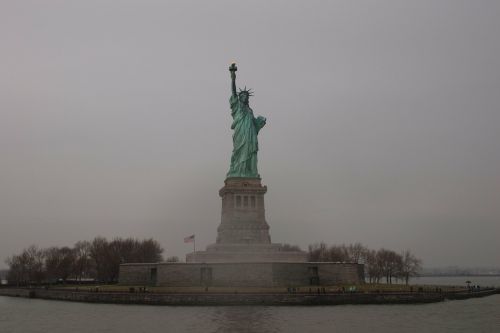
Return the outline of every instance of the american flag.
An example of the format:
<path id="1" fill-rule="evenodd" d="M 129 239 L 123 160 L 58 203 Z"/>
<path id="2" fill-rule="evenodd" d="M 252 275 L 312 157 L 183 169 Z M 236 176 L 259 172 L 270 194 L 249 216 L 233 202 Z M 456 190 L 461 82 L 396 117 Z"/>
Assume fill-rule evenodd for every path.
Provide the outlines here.
<path id="1" fill-rule="evenodd" d="M 194 242 L 195 238 L 195 235 L 194 234 L 190 236 L 184 238 L 184 243 L 189 243 Z"/>

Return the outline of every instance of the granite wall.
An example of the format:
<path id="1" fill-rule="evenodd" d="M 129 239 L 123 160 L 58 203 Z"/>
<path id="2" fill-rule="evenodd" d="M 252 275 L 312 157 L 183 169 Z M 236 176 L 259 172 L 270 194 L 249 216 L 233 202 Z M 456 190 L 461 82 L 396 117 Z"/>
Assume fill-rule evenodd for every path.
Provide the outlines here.
<path id="1" fill-rule="evenodd" d="M 352 263 L 284 263 L 273 263 L 266 262 L 262 263 L 169 263 L 147 264 L 121 264 L 119 282 L 123 285 L 148 285 L 181 287 L 194 286 L 207 286 L 230 287 L 234 286 L 249 287 L 286 287 L 316 285 L 324 286 L 342 284 L 359 284 L 364 282 L 363 265 Z"/>
<path id="2" fill-rule="evenodd" d="M 157 264 L 154 263 L 150 264 L 144 264 L 136 263 L 138 264 L 126 265 L 121 265 L 119 273 L 119 280 L 121 284 L 130 285 L 156 285 L 156 280 L 152 274 L 151 270 L 156 268 Z"/>

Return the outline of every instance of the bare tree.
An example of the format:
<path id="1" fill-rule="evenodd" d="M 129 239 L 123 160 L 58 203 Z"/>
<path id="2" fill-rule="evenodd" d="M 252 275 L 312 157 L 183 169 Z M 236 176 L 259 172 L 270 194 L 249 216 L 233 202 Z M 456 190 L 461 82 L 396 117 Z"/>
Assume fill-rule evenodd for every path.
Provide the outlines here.
<path id="1" fill-rule="evenodd" d="M 56 281 L 61 280 L 65 282 L 75 271 L 74 266 L 75 268 L 76 258 L 75 253 L 73 249 L 68 247 L 52 247 L 44 250 L 45 256 L 45 269 L 48 280 Z"/>
<path id="2" fill-rule="evenodd" d="M 172 263 L 176 262 L 180 262 L 179 258 L 176 256 L 169 256 L 171 257 L 167 257 L 166 262 Z"/>
<path id="3" fill-rule="evenodd" d="M 108 277 L 108 256 L 109 244 L 106 238 L 101 237 L 97 237 L 91 242 L 90 251 L 90 257 L 92 258 L 95 269 L 95 278 L 99 281 L 106 281 Z"/>
<path id="4" fill-rule="evenodd" d="M 326 261 L 333 262 L 343 262 L 350 261 L 347 247 L 344 245 L 333 245 L 328 248 L 327 254 L 328 252 L 328 257 Z"/>
<path id="5" fill-rule="evenodd" d="M 373 250 L 368 250 L 368 248 L 365 252 L 364 257 L 365 271 L 370 283 L 379 283 L 382 276 L 382 272 L 381 269 L 377 255 L 377 251 Z"/>
<path id="6" fill-rule="evenodd" d="M 140 255 L 138 258 L 138 262 L 161 262 L 163 259 L 162 254 L 164 250 L 159 243 L 155 240 L 151 238 L 152 239 L 146 239 L 141 242 L 139 247 Z"/>
<path id="7" fill-rule="evenodd" d="M 91 243 L 87 241 L 78 241 L 74 246 L 75 261 L 74 268 L 74 274 L 76 279 L 80 281 L 84 278 L 88 278 L 92 276 L 93 272 L 93 268 L 91 255 Z"/>
<path id="8" fill-rule="evenodd" d="M 397 274 L 400 270 L 402 259 L 402 257 L 394 251 L 385 249 L 381 249 L 377 251 L 377 262 L 382 273 L 386 278 L 386 282 L 391 285 L 392 281 L 392 278 L 397 276 Z"/>
<path id="9" fill-rule="evenodd" d="M 27 269 L 30 283 L 40 283 L 44 278 L 44 251 L 39 248 L 35 245 L 32 245 L 23 251 L 22 256 L 25 256 L 27 264 Z"/>
<path id="10" fill-rule="evenodd" d="M 39 283 L 43 281 L 51 281 L 66 280 L 73 277 L 80 281 L 84 277 L 92 277 L 99 281 L 108 282 L 114 282 L 118 281 L 119 265 L 128 262 L 142 263 L 147 262 L 161 262 L 163 250 L 159 243 L 153 239 L 138 240 L 131 238 L 124 239 L 116 238 L 109 242 L 106 238 L 96 237 L 92 242 L 84 241 L 77 242 L 73 248 L 67 247 L 53 247 L 42 250 L 33 245 L 23 250 L 20 254 L 9 257 L 5 262 L 10 266 L 7 276 L 9 281 L 19 284 Z"/>
<path id="11" fill-rule="evenodd" d="M 42 282 L 44 278 L 44 252 L 34 245 L 31 246 L 23 250 L 21 254 L 12 256 L 5 261 L 9 266 L 8 280 L 16 282 L 19 286 L 21 284 L 38 283 Z"/>
<path id="12" fill-rule="evenodd" d="M 341 245 L 334 245 L 328 246 L 326 243 L 322 242 L 309 245 L 309 261 L 324 262 L 359 262 L 363 259 L 363 255 L 366 250 L 364 246 L 359 243 L 352 245 L 347 246 L 343 244 Z"/>
<path id="13" fill-rule="evenodd" d="M 410 277 L 417 276 L 421 269 L 421 265 L 422 261 L 414 256 L 410 251 L 411 250 L 405 250 L 401 256 L 402 257 L 401 266 L 401 272 L 400 272 L 405 281 L 406 285 L 408 285 Z"/>
<path id="14" fill-rule="evenodd" d="M 328 246 L 323 242 L 319 243 L 317 243 L 309 245 L 308 249 L 309 251 L 308 256 L 308 260 L 311 262 L 321 262 L 328 261 Z"/>
<path id="15" fill-rule="evenodd" d="M 152 239 L 146 239 L 141 241 L 131 238 L 124 239 L 120 238 L 116 238 L 109 242 L 104 238 L 98 237 L 91 243 L 90 250 L 90 255 L 95 264 L 96 278 L 101 281 L 114 282 L 118 280 L 119 268 L 119 264 L 133 262 L 137 263 L 150 262 L 160 262 L 163 260 L 162 255 L 163 250 L 158 242 Z"/>
<path id="16" fill-rule="evenodd" d="M 10 257 L 4 262 L 9 266 L 9 270 L 7 274 L 7 280 L 11 283 L 15 282 L 18 286 L 27 283 L 29 279 L 28 277 L 26 263 L 24 260 L 25 258 L 21 255 L 14 255 Z"/>
<path id="17" fill-rule="evenodd" d="M 367 251 L 367 248 L 360 243 L 359 242 L 357 243 L 351 244 L 346 248 L 347 250 L 348 261 L 359 263 L 365 259 L 365 255 Z"/>
<path id="18" fill-rule="evenodd" d="M 284 243 L 281 248 L 282 251 L 301 251 L 301 248 L 297 245 L 293 245 L 286 243 Z"/>

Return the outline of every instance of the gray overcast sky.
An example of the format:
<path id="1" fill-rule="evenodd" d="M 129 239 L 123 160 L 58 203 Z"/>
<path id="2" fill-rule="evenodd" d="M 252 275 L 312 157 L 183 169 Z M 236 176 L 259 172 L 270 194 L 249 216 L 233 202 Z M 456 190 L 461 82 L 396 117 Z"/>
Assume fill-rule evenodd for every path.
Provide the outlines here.
<path id="1" fill-rule="evenodd" d="M 411 249 L 424 260 L 424 265 L 500 266 L 500 1 L 91 1 L 79 1 L 1 1 L 0 14 L 0 260 L 35 242 L 38 246 L 65 245 L 100 235 L 108 237 L 154 237 L 167 249 L 165 254 L 183 256 L 192 249 L 182 238 L 195 232 L 199 248 L 214 242 L 220 218 L 219 188 L 223 186 L 232 147 L 228 98 L 230 93 L 229 62 L 238 61 L 238 85 L 251 87 L 256 91 L 251 103 L 255 113 L 269 119 L 260 135 L 259 170 L 267 189 L 266 206 L 273 241 L 306 245 L 321 240 L 331 243 L 361 242 L 372 248 Z"/>

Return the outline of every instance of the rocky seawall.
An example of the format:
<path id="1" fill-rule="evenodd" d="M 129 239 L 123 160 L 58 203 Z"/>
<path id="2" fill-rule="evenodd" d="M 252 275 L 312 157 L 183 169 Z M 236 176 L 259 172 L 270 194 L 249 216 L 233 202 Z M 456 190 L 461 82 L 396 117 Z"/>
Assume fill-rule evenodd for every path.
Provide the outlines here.
<path id="1" fill-rule="evenodd" d="M 440 302 L 449 299 L 464 299 L 487 296 L 500 293 L 500 289 L 492 289 L 475 292 L 441 293 L 422 293 L 418 292 L 408 293 L 339 293 L 332 294 L 282 293 L 271 294 L 265 293 L 137 293 L 115 292 L 95 292 L 59 290 L 8 288 L 0 288 L 0 296 L 20 297 L 81 302 L 100 303 L 129 304 L 172 305 L 210 306 L 219 305 L 330 305 L 353 304 L 408 304 Z"/>

